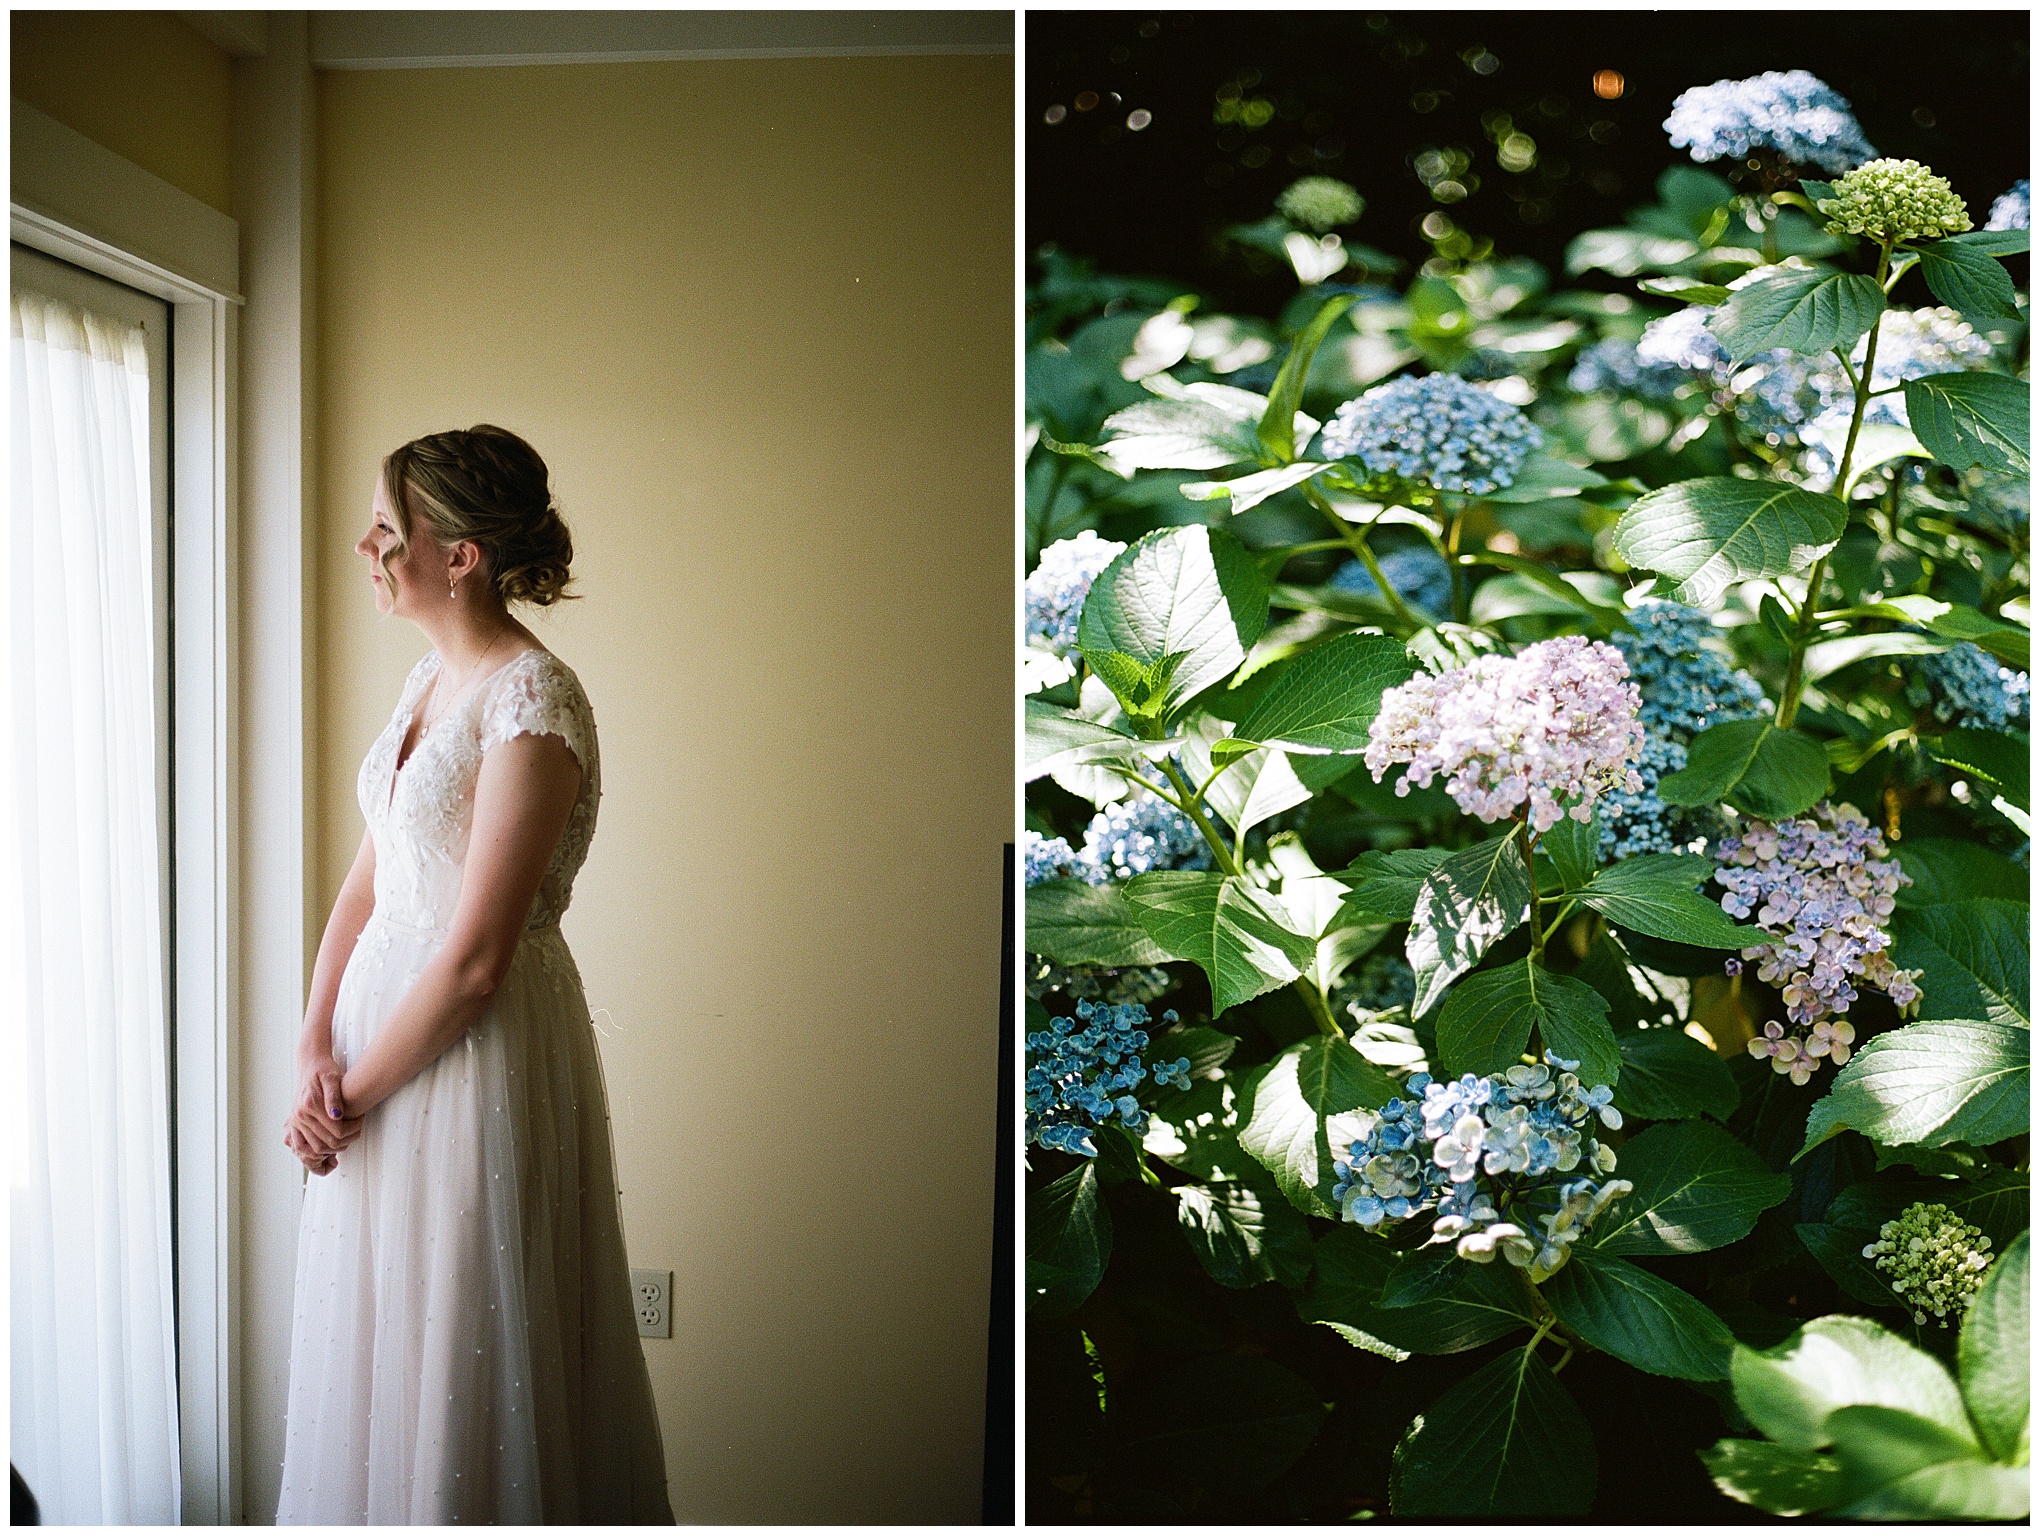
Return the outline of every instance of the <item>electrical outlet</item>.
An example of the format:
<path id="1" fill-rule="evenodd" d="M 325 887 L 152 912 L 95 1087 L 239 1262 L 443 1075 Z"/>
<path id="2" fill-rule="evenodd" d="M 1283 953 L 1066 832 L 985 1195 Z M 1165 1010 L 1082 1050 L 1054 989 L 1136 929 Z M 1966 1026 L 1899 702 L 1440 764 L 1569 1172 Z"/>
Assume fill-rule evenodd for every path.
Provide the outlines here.
<path id="1" fill-rule="evenodd" d="M 671 1338 L 671 1298 L 672 1270 L 634 1269 L 630 1271 L 633 1307 L 640 1337 Z"/>

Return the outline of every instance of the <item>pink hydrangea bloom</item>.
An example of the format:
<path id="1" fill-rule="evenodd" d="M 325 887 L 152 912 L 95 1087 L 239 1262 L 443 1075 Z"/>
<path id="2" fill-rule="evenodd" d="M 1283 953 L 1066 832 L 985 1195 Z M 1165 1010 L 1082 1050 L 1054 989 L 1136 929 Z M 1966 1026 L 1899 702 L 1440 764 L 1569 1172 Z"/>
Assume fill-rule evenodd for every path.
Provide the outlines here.
<path id="1" fill-rule="evenodd" d="M 1895 892 L 1911 880 L 1890 856 L 1882 834 L 1854 806 L 1821 803 L 1806 816 L 1776 824 L 1754 819 L 1721 841 L 1715 853 L 1722 908 L 1737 919 L 1754 918 L 1774 941 L 1742 950 L 1742 959 L 1758 961 L 1758 978 L 1780 987 L 1794 1035 L 1775 1022 L 1748 1045 L 1752 1056 L 1770 1059 L 1774 1070 L 1803 1084 L 1825 1057 L 1842 1066 L 1850 1057 L 1856 1033 L 1843 1016 L 1858 996 L 1852 982 L 1859 979 L 1886 992 L 1903 1017 L 1918 1004 L 1920 972 L 1899 969 L 1892 961 L 1885 924 L 1895 909 Z"/>
<path id="2" fill-rule="evenodd" d="M 1429 786 L 1437 775 L 1461 809 L 1487 823 L 1510 816 L 1527 803 L 1531 827 L 1541 834 L 1567 814 L 1582 823 L 1591 819 L 1596 797 L 1617 787 L 1640 793 L 1643 784 L 1630 764 L 1642 750 L 1645 734 L 1637 719 L 1640 696 L 1621 652 L 1606 643 L 1569 636 L 1532 644 L 1516 656 L 1480 656 L 1463 668 L 1418 677 L 1386 692 L 1363 759 L 1377 783 L 1396 762 L 1410 765 L 1397 793 Z"/>

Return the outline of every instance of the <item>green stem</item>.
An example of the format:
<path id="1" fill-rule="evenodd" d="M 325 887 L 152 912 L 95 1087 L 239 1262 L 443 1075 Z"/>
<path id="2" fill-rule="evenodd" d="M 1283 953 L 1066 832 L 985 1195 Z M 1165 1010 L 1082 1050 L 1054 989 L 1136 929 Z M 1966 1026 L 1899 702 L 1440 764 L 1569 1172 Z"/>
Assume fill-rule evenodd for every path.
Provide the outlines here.
<path id="1" fill-rule="evenodd" d="M 1462 524 L 1465 514 L 1463 502 L 1450 523 L 1446 550 L 1452 586 L 1452 603 L 1455 622 L 1465 625 L 1469 618 L 1469 596 L 1465 572 L 1458 561 Z"/>
<path id="2" fill-rule="evenodd" d="M 1426 627 L 1407 606 L 1400 594 L 1388 581 L 1359 528 L 1339 517 L 1321 491 L 1307 481 L 1302 488 L 1306 496 L 1329 521 L 1344 543 L 1361 561 L 1400 620 L 1414 630 Z"/>
<path id="3" fill-rule="evenodd" d="M 1577 905 L 1575 900 L 1567 899 L 1550 925 L 1544 930 L 1542 938 L 1537 942 L 1540 951 L 1549 941 Z"/>
<path id="4" fill-rule="evenodd" d="M 1551 1368 L 1554 1375 L 1562 1371 L 1573 1357 L 1575 1352 L 1574 1346 L 1570 1342 L 1566 1342 L 1561 1357 Z"/>
<path id="5" fill-rule="evenodd" d="M 1804 686 L 1804 657 L 1814 631 L 1826 560 L 1825 555 L 1816 560 L 1809 574 L 1805 598 L 1799 614 L 1786 677 L 1775 721 L 1779 729 L 1789 729 L 1795 720 Z M 1868 333 L 1865 361 L 1859 375 L 1855 376 L 1855 398 L 1848 435 L 1835 475 L 1834 489 L 1837 496 L 1845 496 L 1854 454 L 1869 398 L 1881 325 L 1881 314 Z M 1887 239 L 1881 243 L 1876 278 L 1881 289 L 1886 286 L 1893 243 Z"/>
<path id="6" fill-rule="evenodd" d="M 1521 854 L 1531 884 L 1530 921 L 1533 937 L 1532 959 L 1541 963 L 1547 935 L 1541 930 L 1541 897 L 1536 888 L 1533 859 L 1536 839 L 1532 836 L 1527 818 L 1517 824 L 1517 832 L 1521 847 Z"/>

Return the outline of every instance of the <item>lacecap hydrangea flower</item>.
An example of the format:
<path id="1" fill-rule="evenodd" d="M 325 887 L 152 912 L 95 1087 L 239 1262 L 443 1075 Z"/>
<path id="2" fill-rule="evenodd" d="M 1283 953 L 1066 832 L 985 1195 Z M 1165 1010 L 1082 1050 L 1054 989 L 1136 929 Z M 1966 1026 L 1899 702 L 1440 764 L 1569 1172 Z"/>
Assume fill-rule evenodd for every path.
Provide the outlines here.
<path id="1" fill-rule="evenodd" d="M 1880 1228 L 1878 1239 L 1863 1249 L 1863 1257 L 1872 1260 L 1895 1292 L 1912 1308 L 1915 1322 L 1924 1326 L 1930 1314 L 1945 1328 L 1950 1315 L 1962 1315 L 1980 1286 L 1993 1257 L 1991 1239 L 1941 1203 L 1916 1202 Z"/>
<path id="2" fill-rule="evenodd" d="M 1427 545 L 1395 548 L 1378 556 L 1384 576 L 1405 601 L 1437 617 L 1450 609 L 1452 595 L 1450 570 L 1443 558 Z M 1364 563 L 1356 558 L 1338 567 L 1327 584 L 1332 590 L 1370 597 L 1380 590 Z"/>
<path id="3" fill-rule="evenodd" d="M 1341 405 L 1320 434 L 1320 449 L 1327 458 L 1357 458 L 1372 475 L 1393 475 L 1450 492 L 1484 495 L 1511 485 L 1527 456 L 1543 443 L 1542 434 L 1517 407 L 1451 373 L 1397 378 Z"/>
<path id="4" fill-rule="evenodd" d="M 1091 879 L 1091 874 L 1080 854 L 1061 837 L 1047 837 L 1028 827 L 1022 831 L 1023 884 L 1030 888 L 1048 881 L 1064 879 Z"/>
<path id="5" fill-rule="evenodd" d="M 2023 177 L 1994 201 L 1984 228 L 1994 231 L 2030 228 L 2030 193 L 2029 180 Z"/>
<path id="6" fill-rule="evenodd" d="M 1633 1191 L 1629 1181 L 1598 1182 L 1588 1175 L 1613 1173 L 1617 1156 L 1592 1133 L 1596 1122 L 1613 1130 L 1623 1123 L 1607 1086 L 1584 1087 L 1577 1076 L 1579 1063 L 1546 1053 L 1543 1064 L 1513 1066 L 1504 1073 L 1437 1083 L 1426 1073 L 1411 1074 L 1400 1095 L 1382 1107 L 1369 1130 L 1335 1160 L 1334 1198 L 1343 1219 L 1373 1231 L 1435 1209 L 1431 1242 L 1452 1241 L 1459 1258 L 1486 1264 L 1499 1255 L 1540 1283 L 1563 1266 L 1574 1243 L 1610 1203 Z"/>
<path id="7" fill-rule="evenodd" d="M 1907 700 L 1916 707 L 1929 707 L 1937 720 L 1956 727 L 2001 731 L 2009 726 L 2030 727 L 2030 675 L 2004 665 L 1971 642 L 1959 642 L 1944 652 L 1913 657 L 1908 668 Z"/>
<path id="8" fill-rule="evenodd" d="M 1849 102 L 1807 70 L 1769 71 L 1744 80 L 1724 80 L 1686 90 L 1677 97 L 1664 126 L 1674 147 L 1689 147 L 1693 161 L 1741 160 L 1760 148 L 1774 151 L 1784 162 L 1839 173 L 1875 155 L 1849 110 Z"/>
<path id="9" fill-rule="evenodd" d="M 1377 783 L 1396 762 L 1410 765 L 1397 793 L 1444 776 L 1446 789 L 1462 810 L 1490 823 L 1527 806 L 1531 827 L 1541 834 L 1568 813 L 1582 823 L 1591 819 L 1596 798 L 1617 787 L 1640 791 L 1642 782 L 1630 765 L 1643 748 L 1644 731 L 1636 718 L 1640 700 L 1620 651 L 1602 642 L 1567 636 L 1532 644 L 1517 656 L 1486 655 L 1439 675 L 1422 674 L 1384 693 L 1363 760 Z"/>
<path id="10" fill-rule="evenodd" d="M 1935 240 L 1973 227 L 1965 204 L 1948 181 L 1915 160 L 1879 158 L 1857 168 L 1833 183 L 1834 196 L 1819 205 L 1828 233 L 1857 235 L 1882 241 Z"/>
<path id="11" fill-rule="evenodd" d="M 1886 992 L 1903 1017 L 1918 1003 L 1920 971 L 1899 969 L 1892 961 L 1886 924 L 1895 908 L 1895 893 L 1912 880 L 1890 856 L 1881 832 L 1851 805 L 1822 802 L 1807 815 L 1775 824 L 1754 818 L 1720 841 L 1714 853 L 1722 909 L 1737 919 L 1753 919 L 1773 939 L 1741 951 L 1741 959 L 1726 962 L 1730 975 L 1739 973 L 1743 961 L 1757 961 L 1759 979 L 1780 987 L 1790 1024 L 1771 1023 L 1748 1047 L 1753 1057 L 1770 1059 L 1774 1071 L 1804 1085 L 1826 1057 L 1839 1066 L 1848 1061 L 1856 1034 L 1845 1016 L 1858 995 L 1852 983 L 1858 979 Z"/>
<path id="12" fill-rule="evenodd" d="M 1580 351 L 1568 376 L 1567 387 L 1576 394 L 1619 393 L 1645 400 L 1669 401 L 1687 381 L 1686 370 L 1656 359 L 1643 358 L 1636 343 L 1615 336 L 1598 341 Z"/>
<path id="13" fill-rule="evenodd" d="M 1174 806 L 1145 790 L 1136 790 L 1130 797 L 1101 808 L 1087 827 L 1081 859 L 1098 873 L 1092 883 L 1125 880 L 1137 875 L 1163 869 L 1200 870 L 1212 868 L 1212 849 L 1192 821 Z"/>
<path id="14" fill-rule="evenodd" d="M 1078 625 L 1083 604 L 1096 577 L 1128 546 L 1101 538 L 1090 529 L 1042 549 L 1038 563 L 1025 582 L 1025 628 L 1027 644 L 1060 656 L 1068 656 L 1076 647 Z"/>
<path id="15" fill-rule="evenodd" d="M 1321 234 L 1359 219 L 1365 208 L 1365 201 L 1354 187 L 1338 179 L 1324 176 L 1306 176 L 1291 184 L 1276 200 L 1277 211 L 1293 225 Z"/>
<path id="16" fill-rule="evenodd" d="M 1136 1137 L 1145 1134 L 1149 1116 L 1133 1092 L 1149 1075 L 1139 1053 L 1149 1044 L 1147 1008 L 1138 1004 L 1112 1005 L 1079 1000 L 1072 1017 L 1054 1018 L 1047 1030 L 1030 1032 L 1026 1040 L 1028 1061 L 1025 1091 L 1026 1133 L 1030 1143 L 1094 1158 L 1098 1153 L 1091 1132 L 1116 1120 Z M 1188 1087 L 1188 1057 L 1156 1065 L 1154 1075 L 1157 1085 Z M 1165 1026 L 1177 1023 L 1177 1015 L 1172 1010 L 1162 1015 Z"/>

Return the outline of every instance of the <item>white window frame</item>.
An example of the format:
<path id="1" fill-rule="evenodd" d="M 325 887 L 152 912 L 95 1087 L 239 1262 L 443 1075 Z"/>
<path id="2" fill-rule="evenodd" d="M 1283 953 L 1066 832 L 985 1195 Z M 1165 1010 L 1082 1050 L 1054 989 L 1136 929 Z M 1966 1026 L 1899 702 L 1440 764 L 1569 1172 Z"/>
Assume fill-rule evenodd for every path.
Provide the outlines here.
<path id="1" fill-rule="evenodd" d="M 180 1441 L 185 1523 L 218 1525 L 234 1519 L 238 1271 L 238 1018 L 235 872 L 230 835 L 238 793 L 234 743 L 236 655 L 234 639 L 235 445 L 239 231 L 236 222 L 17 100 L 12 115 L 11 237 L 13 241 L 168 302 L 171 316 L 171 692 L 174 738 L 174 972 Z"/>

